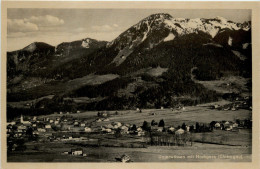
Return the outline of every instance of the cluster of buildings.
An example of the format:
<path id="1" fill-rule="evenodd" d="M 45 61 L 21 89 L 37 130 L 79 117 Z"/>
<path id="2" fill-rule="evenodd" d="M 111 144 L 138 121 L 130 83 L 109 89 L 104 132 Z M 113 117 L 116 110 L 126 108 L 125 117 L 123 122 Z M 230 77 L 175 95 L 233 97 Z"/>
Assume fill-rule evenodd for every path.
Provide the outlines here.
<path id="1" fill-rule="evenodd" d="M 236 97 L 234 100 L 233 99 L 231 104 L 222 105 L 216 104 L 211 106 L 211 109 L 223 110 L 226 111 L 230 110 L 235 111 L 241 109 L 245 109 L 252 110 L 252 104 L 250 103 L 250 99 L 247 95 L 246 97 Z"/>

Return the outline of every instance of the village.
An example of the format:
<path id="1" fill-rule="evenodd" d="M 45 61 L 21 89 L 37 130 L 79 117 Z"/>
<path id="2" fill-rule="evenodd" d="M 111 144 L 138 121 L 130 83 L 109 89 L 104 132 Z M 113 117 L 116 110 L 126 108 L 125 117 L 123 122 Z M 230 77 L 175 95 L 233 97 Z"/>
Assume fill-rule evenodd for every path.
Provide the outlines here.
<path id="1" fill-rule="evenodd" d="M 84 113 L 78 110 L 76 114 L 69 112 L 55 112 L 51 115 L 47 116 L 24 116 L 22 115 L 14 120 L 7 123 L 7 138 L 8 144 L 7 148 L 9 153 L 26 151 L 26 144 L 30 143 L 34 144 L 39 143 L 45 144 L 52 143 L 57 143 L 73 145 L 73 148 L 68 148 L 64 151 L 57 152 L 62 155 L 69 156 L 80 156 L 84 158 L 88 158 L 88 152 L 84 152 L 83 147 L 112 147 L 135 148 L 146 148 L 150 146 L 161 146 L 192 147 L 195 142 L 217 144 L 233 144 L 228 137 L 223 137 L 218 141 L 212 140 L 214 133 L 219 132 L 223 135 L 226 133 L 238 133 L 242 130 L 247 129 L 252 129 L 252 120 L 249 118 L 238 118 L 230 120 L 223 118 L 220 120 L 216 119 L 206 123 L 200 121 L 186 122 L 186 120 L 180 121 L 176 124 L 170 123 L 166 116 L 162 115 L 159 120 L 156 116 L 165 111 L 174 113 L 176 117 L 189 112 L 189 107 L 180 106 L 174 109 L 162 107 L 158 110 L 146 112 L 148 110 L 137 109 L 130 112 L 138 115 L 148 115 L 149 118 L 138 119 L 139 120 L 136 124 L 130 120 L 117 120 L 117 118 L 123 118 L 123 116 L 127 116 L 126 112 L 118 111 L 106 111 L 92 112 L 92 114 L 86 117 L 81 117 Z M 208 106 L 207 110 L 216 109 L 213 111 L 236 112 L 231 108 L 227 111 L 225 107 L 236 105 L 234 104 L 222 105 L 216 104 Z M 126 162 L 130 161 L 130 157 L 123 153 L 121 157 L 115 159 Z M 40 146 L 34 146 L 33 149 L 38 150 Z M 243 101 L 240 105 L 245 105 Z M 236 106 L 237 111 L 240 106 Z M 202 133 L 208 133 L 208 136 Z"/>

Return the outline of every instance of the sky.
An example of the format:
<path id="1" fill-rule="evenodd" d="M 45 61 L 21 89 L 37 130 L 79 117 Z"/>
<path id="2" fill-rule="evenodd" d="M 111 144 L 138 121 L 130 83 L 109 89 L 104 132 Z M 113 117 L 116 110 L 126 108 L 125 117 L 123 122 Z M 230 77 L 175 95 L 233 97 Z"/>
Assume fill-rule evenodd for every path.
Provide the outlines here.
<path id="1" fill-rule="evenodd" d="M 55 46 L 63 42 L 68 42 L 76 40 L 80 40 L 86 38 L 93 38 L 93 39 L 110 41 L 114 39 L 124 31 L 141 20 L 150 15 L 156 13 L 167 13 L 176 18 L 214 18 L 217 16 L 221 16 L 232 21 L 241 23 L 251 20 L 251 10 L 241 9 L 211 9 L 207 10 L 193 9 L 52 9 L 47 9 L 9 8 L 7 12 L 7 50 L 10 51 L 21 49 L 34 42 L 44 42 L 49 44 Z"/>

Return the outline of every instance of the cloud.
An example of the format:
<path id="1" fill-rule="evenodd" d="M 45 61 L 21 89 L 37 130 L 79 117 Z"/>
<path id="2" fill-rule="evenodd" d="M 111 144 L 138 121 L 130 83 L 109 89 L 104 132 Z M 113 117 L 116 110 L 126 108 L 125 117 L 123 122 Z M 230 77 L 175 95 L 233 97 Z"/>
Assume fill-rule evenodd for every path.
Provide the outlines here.
<path id="1" fill-rule="evenodd" d="M 117 24 L 113 24 L 114 27 L 118 27 L 118 25 Z"/>
<path id="2" fill-rule="evenodd" d="M 95 31 L 101 32 L 105 32 L 114 31 L 118 29 L 120 27 L 116 24 L 112 24 L 114 25 L 105 25 L 97 26 L 99 25 L 92 26 L 92 29 Z"/>
<path id="3" fill-rule="evenodd" d="M 80 27 L 77 28 L 73 30 L 71 31 L 73 32 L 86 32 L 86 28 Z"/>
<path id="4" fill-rule="evenodd" d="M 33 23 L 28 22 L 22 19 L 7 19 L 7 27 L 8 33 L 11 32 L 29 32 L 38 31 L 39 29 L 37 25 Z"/>
<path id="5" fill-rule="evenodd" d="M 57 26 L 62 25 L 64 24 L 64 20 L 54 16 L 48 15 L 44 15 L 46 16 L 31 16 L 30 18 L 26 18 L 24 19 L 25 21 L 33 23 L 38 25 L 39 26 Z"/>
<path id="6" fill-rule="evenodd" d="M 12 32 L 8 33 L 8 38 L 16 38 L 25 37 L 26 35 L 26 33 L 22 32 Z"/>

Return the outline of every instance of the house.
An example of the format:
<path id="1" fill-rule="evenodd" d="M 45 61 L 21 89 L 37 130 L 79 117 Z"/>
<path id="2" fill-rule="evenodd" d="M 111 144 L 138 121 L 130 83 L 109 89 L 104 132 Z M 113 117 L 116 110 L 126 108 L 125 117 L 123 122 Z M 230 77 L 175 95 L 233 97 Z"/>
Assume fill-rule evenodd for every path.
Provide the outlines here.
<path id="1" fill-rule="evenodd" d="M 214 107 L 216 109 L 218 109 L 220 106 L 221 105 L 215 104 Z"/>
<path id="2" fill-rule="evenodd" d="M 129 128 L 125 126 L 121 126 L 121 133 L 127 133 L 128 135 L 129 132 L 129 130 L 128 132 Z"/>
<path id="3" fill-rule="evenodd" d="M 107 133 L 111 133 L 112 131 L 112 130 L 108 128 L 109 129 L 104 129 L 103 131 Z"/>
<path id="4" fill-rule="evenodd" d="M 101 119 L 97 119 L 96 122 L 101 122 L 102 120 Z"/>
<path id="5" fill-rule="evenodd" d="M 77 156 L 83 155 L 83 149 L 78 149 L 80 148 L 76 149 L 71 149 L 71 154 Z"/>
<path id="6" fill-rule="evenodd" d="M 177 135 L 184 134 L 185 131 L 181 128 L 179 129 L 174 133 Z"/>
<path id="7" fill-rule="evenodd" d="M 163 132 L 163 127 L 158 127 L 157 130 L 159 132 Z"/>
<path id="8" fill-rule="evenodd" d="M 144 136 L 145 135 L 145 131 L 138 131 L 137 134 L 139 136 Z"/>
<path id="9" fill-rule="evenodd" d="M 28 128 L 26 126 L 22 124 L 23 125 L 18 125 L 17 130 L 26 130 Z"/>
<path id="10" fill-rule="evenodd" d="M 102 121 L 111 121 L 109 120 L 111 119 L 107 118 Z"/>
<path id="11" fill-rule="evenodd" d="M 85 127 L 85 123 L 80 123 L 80 127 Z"/>
<path id="12" fill-rule="evenodd" d="M 32 124 L 31 123 L 30 121 L 24 121 L 23 116 L 22 114 L 20 118 L 20 123 L 28 125 Z"/>
<path id="13" fill-rule="evenodd" d="M 168 131 L 173 132 L 174 132 L 175 128 L 174 127 L 170 127 L 169 126 Z"/>
<path id="14" fill-rule="evenodd" d="M 49 121 L 51 119 L 47 118 L 44 118 L 44 121 Z"/>
<path id="15" fill-rule="evenodd" d="M 228 121 L 227 120 L 224 124 L 224 128 L 229 128 L 232 124 Z"/>
<path id="16" fill-rule="evenodd" d="M 86 132 L 91 132 L 92 131 L 91 128 L 87 127 L 85 127 L 84 130 Z"/>
<path id="17" fill-rule="evenodd" d="M 39 135 L 39 132 L 37 131 L 33 131 L 33 135 Z"/>
<path id="18" fill-rule="evenodd" d="M 238 125 L 239 124 L 236 123 L 232 124 L 232 131 L 238 131 Z"/>
<path id="19" fill-rule="evenodd" d="M 106 112 L 98 112 L 97 115 L 99 117 L 107 117 L 108 115 L 108 113 Z"/>
<path id="20" fill-rule="evenodd" d="M 217 129 L 220 129 L 221 128 L 221 124 L 218 122 L 217 122 L 214 127 Z"/>
<path id="21" fill-rule="evenodd" d="M 137 132 L 143 131 L 141 127 L 138 127 L 137 130 Z"/>
<path id="22" fill-rule="evenodd" d="M 45 129 L 51 129 L 51 125 L 50 124 L 46 124 L 45 127 Z"/>
<path id="23" fill-rule="evenodd" d="M 50 118 L 49 122 L 52 123 L 55 121 L 51 119 Z"/>
<path id="24" fill-rule="evenodd" d="M 59 121 L 57 120 L 56 119 L 54 123 L 55 125 L 59 124 Z"/>
<path id="25" fill-rule="evenodd" d="M 15 125 L 17 123 L 14 121 L 10 122 L 7 122 L 7 125 Z"/>
<path id="26" fill-rule="evenodd" d="M 33 118 L 33 121 L 36 121 L 37 119 L 37 117 L 35 115 Z"/>
<path id="27" fill-rule="evenodd" d="M 107 126 L 106 124 L 106 128 L 108 128 L 112 129 L 113 127 L 113 125 L 112 124 L 108 124 Z"/>
<path id="28" fill-rule="evenodd" d="M 46 132 L 46 129 L 42 128 L 38 128 L 37 131 L 40 132 Z"/>
<path id="29" fill-rule="evenodd" d="M 78 111 L 77 109 L 77 113 L 80 113 L 79 109 Z"/>
<path id="30" fill-rule="evenodd" d="M 79 122 L 77 121 L 75 121 L 74 124 L 74 126 L 79 126 Z"/>
<path id="31" fill-rule="evenodd" d="M 119 122 L 115 122 L 113 123 L 114 127 L 114 128 L 118 128 L 122 126 L 123 125 Z"/>

